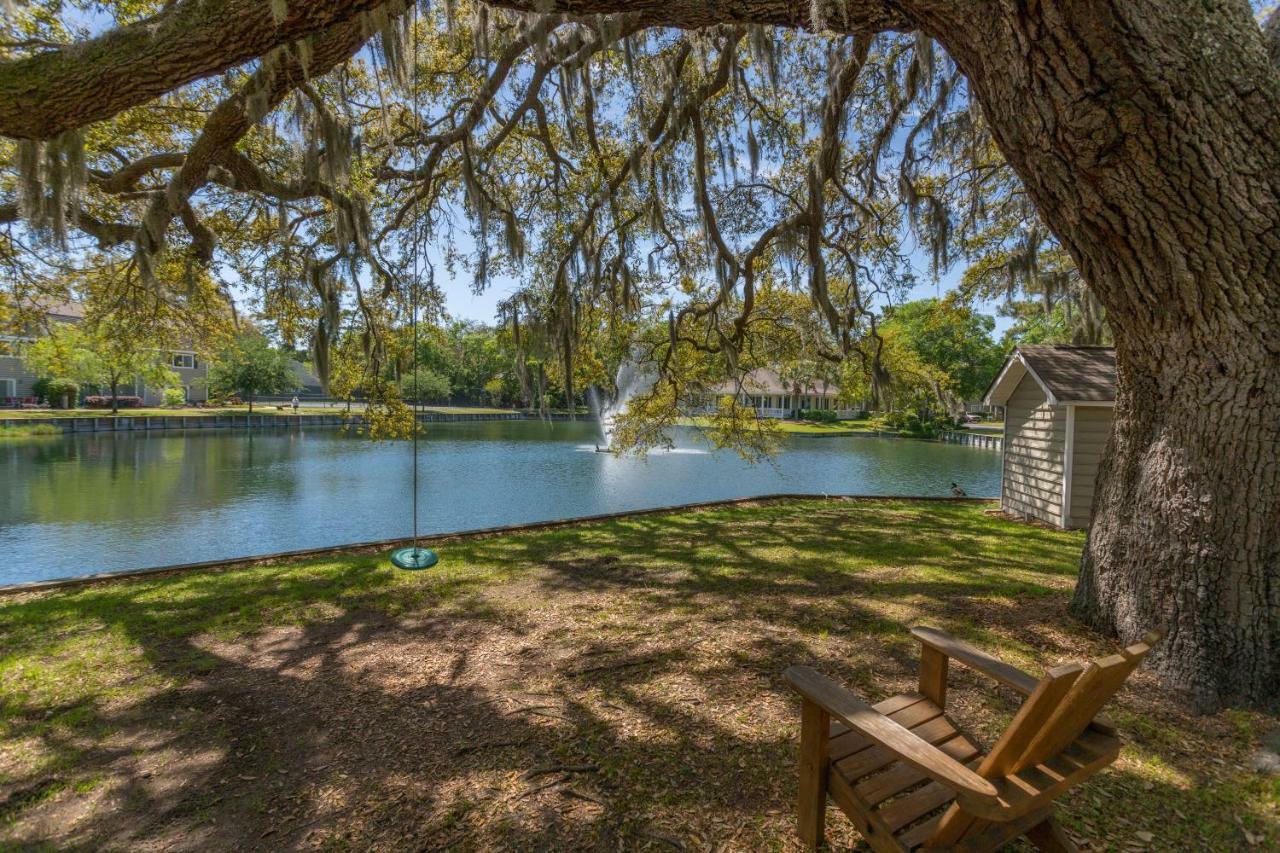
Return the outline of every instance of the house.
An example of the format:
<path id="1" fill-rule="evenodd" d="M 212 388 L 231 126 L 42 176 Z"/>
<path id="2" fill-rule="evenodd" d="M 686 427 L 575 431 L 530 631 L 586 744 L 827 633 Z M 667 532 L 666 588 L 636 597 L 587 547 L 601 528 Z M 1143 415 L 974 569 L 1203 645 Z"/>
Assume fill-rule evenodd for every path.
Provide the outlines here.
<path id="1" fill-rule="evenodd" d="M 208 365 L 196 352 L 189 350 L 172 350 L 165 353 L 169 367 L 177 374 L 188 403 L 202 402 L 208 400 L 208 389 L 207 385 Z M 152 406 L 162 403 L 163 389 L 148 388 L 139 383 L 135 383 L 134 394 L 143 398 L 144 405 Z"/>
<path id="2" fill-rule="evenodd" d="M 1005 512 L 1039 520 L 1067 529 L 1087 527 L 1090 521 L 1096 480 L 1111 427 L 1116 387 L 1115 351 L 1112 347 L 1040 345 L 1015 348 L 984 397 L 987 404 L 1005 406 L 1006 415 L 1003 446 L 1001 505 Z"/>
<path id="3" fill-rule="evenodd" d="M 709 411 L 715 408 L 719 399 L 725 396 L 736 396 L 740 405 L 752 407 L 760 418 L 782 418 L 793 417 L 801 410 L 835 410 L 839 418 L 853 418 L 856 412 L 838 409 L 839 386 L 828 382 L 786 382 L 772 369 L 758 368 L 746 374 L 741 383 L 729 382 L 717 386 L 703 399 L 701 411 Z"/>
<path id="4" fill-rule="evenodd" d="M 35 340 L 43 329 L 38 325 L 21 329 L 10 330 L 11 334 L 0 334 L 0 406 L 13 406 L 34 398 L 33 386 L 41 377 L 27 370 L 21 356 L 25 345 Z M 207 400 L 207 365 L 193 350 L 177 349 L 163 353 L 168 365 L 178 376 L 189 403 Z M 84 321 L 84 306 L 76 302 L 50 302 L 44 311 L 44 330 L 58 323 L 78 323 Z M 121 395 L 142 397 L 145 405 L 157 405 L 162 402 L 163 390 L 148 388 L 138 381 L 131 386 L 123 386 L 118 390 Z"/>

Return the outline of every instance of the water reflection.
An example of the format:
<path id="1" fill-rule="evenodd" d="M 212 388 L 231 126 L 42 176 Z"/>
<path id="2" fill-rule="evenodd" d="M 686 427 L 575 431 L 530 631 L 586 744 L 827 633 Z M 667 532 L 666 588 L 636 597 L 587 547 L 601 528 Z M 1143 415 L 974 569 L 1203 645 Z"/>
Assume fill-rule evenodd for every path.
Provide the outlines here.
<path id="1" fill-rule="evenodd" d="M 221 558 L 401 536 L 409 529 L 410 456 L 407 443 L 372 443 L 331 427 L 294 431 L 202 431 L 76 435 L 0 445 L 0 549 L 7 557 L 0 569 L 0 583 Z M 502 422 L 432 425 L 422 448 L 420 494 L 423 532 L 440 532 L 777 492 L 946 495 L 953 479 L 974 496 L 994 496 L 998 490 L 998 453 L 967 447 L 865 437 L 788 439 L 774 462 L 752 466 L 730 453 L 709 451 L 692 430 L 678 434 L 674 452 L 657 452 L 643 459 L 594 452 L 595 431 L 593 423 Z"/>

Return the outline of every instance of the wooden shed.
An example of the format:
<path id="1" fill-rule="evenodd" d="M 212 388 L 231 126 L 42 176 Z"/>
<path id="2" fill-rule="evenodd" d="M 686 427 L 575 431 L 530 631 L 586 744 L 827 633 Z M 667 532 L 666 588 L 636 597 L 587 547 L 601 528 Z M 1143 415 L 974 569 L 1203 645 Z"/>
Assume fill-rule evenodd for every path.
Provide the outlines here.
<path id="1" fill-rule="evenodd" d="M 1011 355 L 985 395 L 985 403 L 1006 407 L 1003 448 L 1001 506 L 1006 512 L 1036 519 L 1067 529 L 1086 527 L 1090 522 L 1096 477 L 1110 431 L 1115 397 L 1115 349 L 1108 347 L 1055 345 L 1020 346 Z"/>

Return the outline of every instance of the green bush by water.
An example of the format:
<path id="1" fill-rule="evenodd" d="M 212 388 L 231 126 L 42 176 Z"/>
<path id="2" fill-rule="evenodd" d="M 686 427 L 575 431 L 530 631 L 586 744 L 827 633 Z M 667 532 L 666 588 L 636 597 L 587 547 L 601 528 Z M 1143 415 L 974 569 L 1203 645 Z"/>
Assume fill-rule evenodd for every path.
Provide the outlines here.
<path id="1" fill-rule="evenodd" d="M 838 420 L 835 410 L 826 410 L 804 409 L 799 412 L 799 416 L 800 420 L 825 423 L 834 423 Z"/>
<path id="2" fill-rule="evenodd" d="M 53 424 L 20 424 L 14 426 L 0 427 L 0 440 L 11 440 L 58 436 L 62 435 L 62 430 Z"/>

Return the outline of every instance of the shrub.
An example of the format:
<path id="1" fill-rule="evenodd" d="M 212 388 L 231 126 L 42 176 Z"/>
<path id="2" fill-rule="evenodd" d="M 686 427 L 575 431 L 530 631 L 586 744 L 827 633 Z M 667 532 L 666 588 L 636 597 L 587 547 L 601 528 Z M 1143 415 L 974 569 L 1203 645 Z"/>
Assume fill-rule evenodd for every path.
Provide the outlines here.
<path id="1" fill-rule="evenodd" d="M 33 386 L 33 395 L 46 401 L 49 405 L 60 408 L 74 405 L 79 396 L 80 386 L 72 380 L 53 378 L 43 378 L 36 381 Z"/>
<path id="2" fill-rule="evenodd" d="M 112 397 L 108 395 L 93 395 L 85 398 L 85 406 L 89 408 L 102 409 L 112 408 Z M 144 405 L 142 398 L 137 396 L 122 396 L 116 398 L 117 408 L 140 408 Z"/>
<path id="3" fill-rule="evenodd" d="M 187 401 L 184 389 L 180 388 L 166 388 L 163 394 L 162 401 L 162 405 L 166 407 L 177 408 L 184 406 Z"/>
<path id="4" fill-rule="evenodd" d="M 834 423 L 837 419 L 835 410 L 822 410 L 806 409 L 799 412 L 799 416 L 801 420 L 817 422 Z"/>
<path id="5" fill-rule="evenodd" d="M 6 439 L 41 438 L 62 435 L 62 429 L 52 424 L 16 424 L 0 429 L 0 443 Z"/>
<path id="6" fill-rule="evenodd" d="M 885 427 L 890 429 L 899 430 L 904 428 L 906 420 L 906 416 L 900 412 L 892 411 L 882 415 L 882 421 Z"/>
<path id="7" fill-rule="evenodd" d="M 931 424 L 935 431 L 947 431 L 962 428 L 962 425 L 955 419 L 947 415 L 939 415 L 934 417 Z"/>

